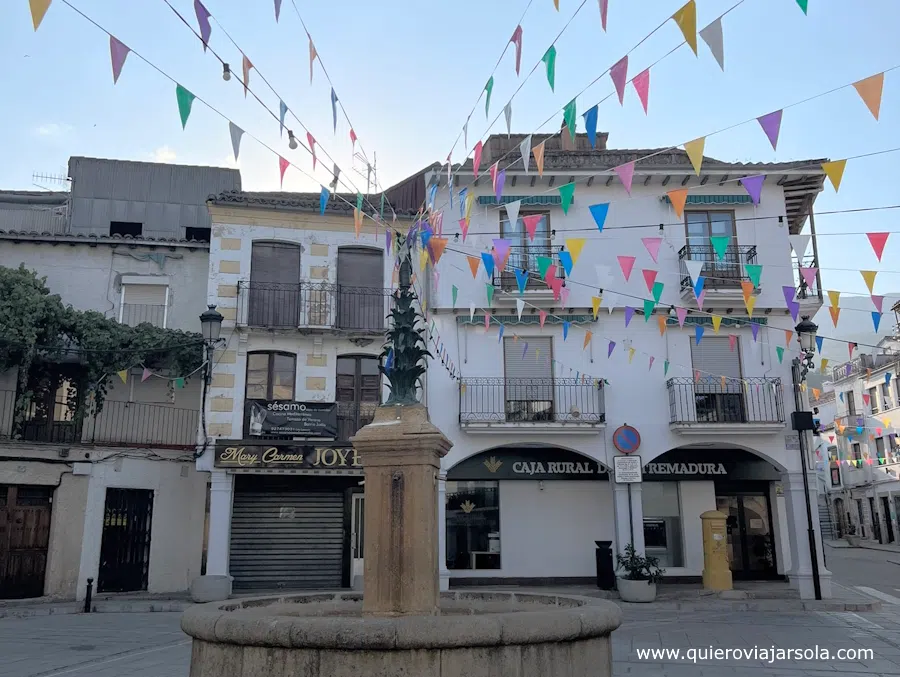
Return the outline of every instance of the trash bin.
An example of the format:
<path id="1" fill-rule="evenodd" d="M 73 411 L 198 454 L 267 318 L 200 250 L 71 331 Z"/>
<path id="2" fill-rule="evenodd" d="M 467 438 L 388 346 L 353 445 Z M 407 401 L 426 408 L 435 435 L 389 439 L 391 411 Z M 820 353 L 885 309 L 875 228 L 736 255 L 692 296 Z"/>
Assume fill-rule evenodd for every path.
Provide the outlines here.
<path id="1" fill-rule="evenodd" d="M 596 566 L 597 584 L 598 588 L 605 590 L 613 590 L 615 587 L 615 575 L 613 563 L 613 556 L 611 548 L 612 541 L 595 541 L 597 548 L 595 552 L 596 558 Z"/>

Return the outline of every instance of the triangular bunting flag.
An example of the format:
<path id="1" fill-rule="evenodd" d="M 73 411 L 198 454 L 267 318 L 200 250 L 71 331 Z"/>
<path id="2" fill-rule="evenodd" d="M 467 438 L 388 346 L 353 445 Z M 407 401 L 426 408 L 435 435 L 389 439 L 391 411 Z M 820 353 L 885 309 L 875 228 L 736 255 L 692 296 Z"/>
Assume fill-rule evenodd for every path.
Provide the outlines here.
<path id="1" fill-rule="evenodd" d="M 698 324 L 699 325 L 695 325 L 695 345 L 699 345 L 703 337 L 705 330 L 703 326 Z"/>
<path id="2" fill-rule="evenodd" d="M 754 176 L 744 177 L 740 180 L 742 185 L 750 197 L 753 204 L 758 205 L 760 201 L 762 187 L 765 180 L 765 175 L 756 175 Z"/>
<path id="3" fill-rule="evenodd" d="M 151 371 L 145 367 L 144 366 L 141 378 L 141 382 L 144 382 L 153 375 Z"/>
<path id="4" fill-rule="evenodd" d="M 753 293 L 754 287 L 753 283 L 749 281 L 742 280 L 741 285 L 743 297 L 744 302 L 746 303 Z"/>
<path id="5" fill-rule="evenodd" d="M 320 215 L 324 215 L 329 198 L 330 194 L 327 188 L 322 187 L 320 194 Z M 390 251 L 390 230 L 386 230 L 387 240 L 387 250 Z"/>
<path id="6" fill-rule="evenodd" d="M 793 300 L 796 294 L 796 289 L 792 286 L 783 286 L 782 289 L 786 305 L 790 312 L 793 320 L 796 321 L 799 313 L 799 303 Z"/>
<path id="7" fill-rule="evenodd" d="M 488 307 L 492 305 L 493 298 L 495 290 L 494 286 L 490 283 L 486 283 L 486 294 Z"/>
<path id="8" fill-rule="evenodd" d="M 837 327 L 839 317 L 841 308 L 829 307 L 829 311 L 835 328 Z"/>
<path id="9" fill-rule="evenodd" d="M 511 106 L 511 102 L 508 102 L 504 107 L 503 112 L 507 128 L 507 134 L 509 138 L 511 131 L 511 117 L 512 113 Z"/>
<path id="10" fill-rule="evenodd" d="M 788 348 L 790 347 L 793 336 L 793 331 L 789 330 L 785 330 L 785 347 Z"/>
<path id="11" fill-rule="evenodd" d="M 664 363 L 664 377 L 666 376 L 668 371 L 669 367 L 670 364 L 668 360 L 665 360 Z"/>
<path id="12" fill-rule="evenodd" d="M 508 203 L 505 206 L 509 226 L 512 232 L 517 229 L 518 220 L 518 216 L 521 204 L 521 200 Z"/>
<path id="13" fill-rule="evenodd" d="M 478 141 L 475 146 L 473 153 L 473 167 L 474 177 L 478 179 L 478 174 L 481 162 L 483 150 L 483 145 L 482 141 Z"/>
<path id="14" fill-rule="evenodd" d="M 474 302 L 470 302 L 470 308 L 469 306 L 470 312 L 470 322 L 472 322 L 474 318 L 474 312 L 475 314 L 476 307 Z"/>
<path id="15" fill-rule="evenodd" d="M 592 337 L 592 332 L 588 329 L 585 334 L 585 336 L 583 344 L 583 349 L 587 349 L 587 348 L 591 341 Z"/>
<path id="16" fill-rule="evenodd" d="M 545 141 L 543 141 L 536 146 L 532 150 L 535 160 L 535 164 L 537 168 L 539 176 L 543 176 L 544 160 Z"/>
<path id="17" fill-rule="evenodd" d="M 571 182 L 558 187 L 561 199 L 561 204 L 564 214 L 567 214 L 573 199 L 575 190 L 575 182 Z"/>
<path id="18" fill-rule="evenodd" d="M 697 260 L 685 259 L 684 262 L 689 274 L 693 286 L 697 286 L 697 282 L 701 275 L 704 262 L 701 260 Z"/>
<path id="19" fill-rule="evenodd" d="M 577 262 L 584 246 L 586 242 L 586 238 L 566 238 L 565 243 L 566 249 L 571 253 L 573 264 Z"/>
<path id="20" fill-rule="evenodd" d="M 853 83 L 854 87 L 876 120 L 880 119 L 879 118 L 880 107 L 881 103 L 884 79 L 884 74 L 883 72 Z"/>
<path id="21" fill-rule="evenodd" d="M 871 295 L 871 300 L 880 314 L 882 311 L 884 296 L 876 295 Z"/>
<path id="22" fill-rule="evenodd" d="M 838 192 L 842 178 L 846 165 L 847 159 L 834 161 L 823 163 L 821 165 L 824 172 L 831 182 L 835 191 Z"/>
<path id="23" fill-rule="evenodd" d="M 190 115 L 193 102 L 195 98 L 195 95 L 179 84 L 176 87 L 176 95 L 181 122 L 184 129 Z"/>
<path id="24" fill-rule="evenodd" d="M 284 124 L 285 118 L 288 111 L 288 107 L 283 101 L 279 101 L 279 114 L 280 132 L 280 136 L 283 136 Z"/>
<path id="25" fill-rule="evenodd" d="M 721 17 L 719 17 L 704 28 L 699 31 L 699 35 L 706 43 L 721 69 L 724 71 L 724 58 L 723 35 Z"/>
<path id="26" fill-rule="evenodd" d="M 523 269 L 515 269 L 515 274 L 517 282 L 518 289 L 520 294 L 524 294 L 527 284 L 529 276 L 527 270 Z"/>
<path id="27" fill-rule="evenodd" d="M 686 42 L 688 43 L 695 55 L 697 55 L 696 9 L 696 5 L 694 0 L 689 0 L 685 5 L 671 16 L 680 29 Z"/>
<path id="28" fill-rule="evenodd" d="M 716 253 L 719 260 L 724 260 L 730 240 L 730 236 L 711 236 L 710 240 L 713 248 Z"/>
<path id="29" fill-rule="evenodd" d="M 802 277 L 808 288 L 812 288 L 815 282 L 818 268 L 812 267 L 800 267 L 799 271 Z"/>
<path id="30" fill-rule="evenodd" d="M 487 252 L 483 252 L 481 256 L 484 267 L 488 277 L 493 277 L 493 274 L 495 262 L 492 254 Z"/>
<path id="31" fill-rule="evenodd" d="M 564 117 L 564 121 L 569 131 L 572 140 L 574 141 L 576 133 L 576 99 L 572 99 L 563 109 Z"/>
<path id="32" fill-rule="evenodd" d="M 485 113 L 487 119 L 494 80 L 495 79 L 491 75 L 485 86 L 483 91 L 486 92 Z"/>
<path id="33" fill-rule="evenodd" d="M 599 309 L 602 302 L 602 297 L 593 296 L 591 300 L 592 302 L 592 311 L 595 322 L 597 319 Z"/>
<path id="34" fill-rule="evenodd" d="M 873 271 L 861 270 L 860 272 L 862 276 L 871 295 L 873 292 L 873 288 L 877 271 Z"/>
<path id="35" fill-rule="evenodd" d="M 642 242 L 650 255 L 654 263 L 658 263 L 658 254 L 662 240 L 662 237 L 643 237 Z"/>
<path id="36" fill-rule="evenodd" d="M 116 372 L 123 384 L 127 384 L 128 369 L 124 369 Z"/>
<path id="37" fill-rule="evenodd" d="M 642 273 L 649 293 L 652 289 L 657 276 L 657 271 L 653 270 L 643 269 Z"/>
<path id="38" fill-rule="evenodd" d="M 757 289 L 760 285 L 760 281 L 762 269 L 762 264 L 746 264 L 744 267 L 747 275 L 752 283 Z"/>
<path id="39" fill-rule="evenodd" d="M 771 113 L 758 117 L 757 120 L 770 142 L 774 150 L 777 150 L 777 144 L 782 120 L 783 110 L 780 109 Z"/>
<path id="40" fill-rule="evenodd" d="M 522 312 L 523 312 L 525 304 L 524 300 L 520 299 L 516 299 L 517 317 L 520 322 L 521 320 Z"/>
<path id="41" fill-rule="evenodd" d="M 750 296 L 745 300 L 745 304 L 748 314 L 748 316 L 752 318 L 753 313 L 757 300 L 756 296 Z M 758 326 L 757 324 L 753 326 Z"/>
<path id="42" fill-rule="evenodd" d="M 541 329 L 543 328 L 548 314 L 547 311 L 541 310 L 538 311 L 539 317 L 539 325 Z"/>
<path id="43" fill-rule="evenodd" d="M 434 264 L 438 263 L 448 243 L 448 238 L 435 236 L 430 239 L 429 247 L 431 251 L 432 259 Z"/>
<path id="44" fill-rule="evenodd" d="M 248 93 L 249 79 L 250 75 L 250 71 L 254 66 L 246 55 L 242 55 L 242 62 L 243 84 L 244 92 L 246 97 Z"/>
<path id="45" fill-rule="evenodd" d="M 678 306 L 680 307 L 676 307 L 676 314 L 680 328 L 683 328 L 688 312 L 686 308 Z"/>
<path id="46" fill-rule="evenodd" d="M 796 2 L 804 14 L 808 14 L 808 0 L 796 0 Z"/>
<path id="47" fill-rule="evenodd" d="M 279 161 L 280 183 L 283 188 L 283 180 L 286 170 L 290 164 L 289 161 L 279 155 Z M 358 209 L 355 211 L 359 211 Z"/>
<path id="48" fill-rule="evenodd" d="M 545 63 L 546 67 L 546 73 L 547 79 L 552 91 L 555 91 L 555 74 L 556 48 L 552 44 L 542 57 L 541 61 Z"/>
<path id="49" fill-rule="evenodd" d="M 664 287 L 664 283 L 658 281 L 654 283 L 651 292 L 657 304 L 660 302 L 661 297 Z"/>
<path id="50" fill-rule="evenodd" d="M 737 335 L 732 334 L 728 336 L 729 342 L 729 348 L 730 352 L 735 352 L 737 343 Z"/>
<path id="51" fill-rule="evenodd" d="M 648 111 L 649 83 L 650 71 L 649 68 L 636 75 L 632 80 L 632 82 L 646 115 Z"/>
<path id="52" fill-rule="evenodd" d="M 778 346 L 775 348 L 779 363 L 783 362 L 784 351 L 783 347 Z"/>
<path id="53" fill-rule="evenodd" d="M 808 234 L 798 234 L 796 235 L 789 235 L 788 238 L 793 249 L 798 258 L 802 258 L 805 254 L 807 248 L 809 244 L 811 236 Z"/>
<path id="54" fill-rule="evenodd" d="M 760 325 L 758 323 L 754 322 L 752 323 L 751 324 L 751 331 L 754 343 L 755 342 L 756 342 L 758 338 L 759 329 Z"/>
<path id="55" fill-rule="evenodd" d="M 874 332 L 878 333 L 881 319 L 881 314 L 873 311 L 871 314 L 873 322 L 874 328 Z"/>
<path id="56" fill-rule="evenodd" d="M 37 31 L 50 5 L 52 0 L 29 0 L 31 14 L 32 16 L 34 30 Z"/>
<path id="57" fill-rule="evenodd" d="M 882 257 L 883 251 L 890 233 L 888 232 L 871 232 L 866 235 L 880 263 Z"/>
<path id="58" fill-rule="evenodd" d="M 523 30 L 521 25 L 518 25 L 515 30 L 510 40 L 516 46 L 515 67 L 517 76 L 519 75 L 520 69 L 522 45 L 522 40 Z"/>
<path id="59" fill-rule="evenodd" d="M 122 68 L 130 50 L 126 45 L 111 35 L 109 37 L 111 61 L 114 83 L 116 84 L 120 75 Z"/>
<path id="60" fill-rule="evenodd" d="M 711 317 L 711 320 L 714 331 L 714 333 L 718 334 L 722 320 L 721 316 L 713 314 Z"/>
<path id="61" fill-rule="evenodd" d="M 626 192 L 630 195 L 631 191 L 635 166 L 635 162 L 634 161 L 615 167 L 614 169 L 626 190 Z"/>
<path id="62" fill-rule="evenodd" d="M 636 352 L 636 348 L 630 347 L 628 349 L 629 356 L 628 360 L 630 365 L 632 363 L 634 356 Z"/>
<path id="63" fill-rule="evenodd" d="M 657 321 L 659 329 L 660 335 L 664 335 L 667 327 L 667 323 L 665 314 L 657 314 Z"/>
<path id="64" fill-rule="evenodd" d="M 702 137 L 688 142 L 683 145 L 684 149 L 688 156 L 696 174 L 699 176 L 702 166 L 705 143 L 705 137 Z"/>
<path id="65" fill-rule="evenodd" d="M 583 115 L 587 135 L 592 148 L 596 148 L 596 133 L 598 114 L 598 106 L 596 104 L 585 113 Z"/>
<path id="66" fill-rule="evenodd" d="M 204 53 L 207 50 L 209 38 L 211 33 L 211 26 L 209 20 L 211 15 L 200 0 L 194 0 L 194 8 L 200 31 L 200 36 L 203 46 Z"/>
<path id="67" fill-rule="evenodd" d="M 233 123 L 229 121 L 229 130 L 232 143 L 235 161 L 238 161 L 241 139 L 245 131 L 243 130 Z"/>
<path id="68" fill-rule="evenodd" d="M 616 343 L 613 341 L 609 341 L 608 344 L 608 358 L 610 357 L 616 346 Z"/>
<path id="69" fill-rule="evenodd" d="M 309 39 L 309 63 L 310 85 L 313 80 L 313 70 L 314 62 L 317 57 L 317 51 L 315 47 L 311 37 Z"/>
<path id="70" fill-rule="evenodd" d="M 458 296 L 458 288 L 456 285 L 452 285 L 451 289 L 452 305 L 455 308 Z"/>
<path id="71" fill-rule="evenodd" d="M 567 276 L 571 276 L 572 269 L 573 263 L 573 259 L 570 251 L 559 251 L 558 256 L 559 260 L 565 271 Z"/>
<path id="72" fill-rule="evenodd" d="M 543 281 L 547 279 L 547 274 L 552 264 L 552 260 L 550 257 L 540 256 L 534 257 L 538 267 L 540 277 Z"/>
<path id="73" fill-rule="evenodd" d="M 466 256 L 467 260 L 473 277 L 473 279 L 477 279 L 478 270 L 481 262 L 478 258 L 471 256 Z"/>
<path id="74" fill-rule="evenodd" d="M 312 158 L 312 163 L 313 171 L 315 171 L 317 162 L 316 151 L 315 147 L 316 145 L 316 140 L 309 130 L 307 133 L 307 139 L 309 146 Z"/>
<path id="75" fill-rule="evenodd" d="M 688 189 L 676 189 L 666 192 L 676 214 L 679 219 L 683 218 L 683 213 L 688 194 Z"/>
<path id="76" fill-rule="evenodd" d="M 530 134 L 519 144 L 520 153 L 522 158 L 523 168 L 526 174 L 528 172 L 531 150 L 532 135 Z"/>
<path id="77" fill-rule="evenodd" d="M 626 281 L 629 281 L 631 273 L 635 264 L 636 258 L 632 256 L 619 255 L 617 257 L 621 270 Z"/>
<path id="78" fill-rule="evenodd" d="M 633 317 L 635 310 L 631 306 L 626 306 L 624 311 L 624 315 L 625 327 L 628 327 Z"/>
<path id="79" fill-rule="evenodd" d="M 600 232 L 602 232 L 604 227 L 605 221 L 607 217 L 609 209 L 609 203 L 601 203 L 589 206 L 589 210 Z"/>
<path id="80" fill-rule="evenodd" d="M 534 240 L 536 233 L 537 226 L 544 217 L 539 214 L 534 215 L 529 215 L 522 218 L 525 229 L 528 234 L 530 241 Z"/>
<path id="81" fill-rule="evenodd" d="M 628 57 L 627 54 L 611 67 L 609 72 L 617 93 L 620 103 L 623 104 L 624 94 L 627 77 Z"/>
<path id="82" fill-rule="evenodd" d="M 824 341 L 824 337 L 820 336 L 816 336 L 817 351 L 821 354 L 822 348 Z"/>

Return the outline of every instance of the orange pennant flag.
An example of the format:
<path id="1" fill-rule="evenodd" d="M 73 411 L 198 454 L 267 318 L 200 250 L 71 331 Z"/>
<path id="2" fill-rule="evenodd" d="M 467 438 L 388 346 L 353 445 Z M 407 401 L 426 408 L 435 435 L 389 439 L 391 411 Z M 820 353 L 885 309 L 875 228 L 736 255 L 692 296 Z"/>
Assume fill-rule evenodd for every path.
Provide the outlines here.
<path id="1" fill-rule="evenodd" d="M 683 213 L 688 193 L 688 189 L 676 189 L 667 192 L 669 199 L 678 218 L 683 218 Z"/>
<path id="2" fill-rule="evenodd" d="M 583 349 L 587 348 L 591 340 L 592 336 L 592 332 L 589 330 L 587 331 L 586 332 L 585 337 L 583 345 Z"/>
<path id="3" fill-rule="evenodd" d="M 697 53 L 696 5 L 694 0 L 689 0 L 686 4 L 672 15 L 672 18 L 676 23 L 682 32 L 685 40 L 689 44 L 696 57 Z"/>
<path id="4" fill-rule="evenodd" d="M 52 0 L 29 0 L 30 7 L 35 31 L 37 31 L 50 5 Z"/>
<path id="5" fill-rule="evenodd" d="M 471 256 L 467 256 L 467 260 L 474 279 L 477 279 L 478 270 L 481 263 L 481 259 Z"/>
<path id="6" fill-rule="evenodd" d="M 362 224 L 362 213 L 360 209 L 354 207 L 354 225 L 356 238 L 358 239 L 359 237 Z"/>
<path id="7" fill-rule="evenodd" d="M 755 306 L 757 300 L 755 296 L 751 296 L 745 300 L 745 304 L 748 312 L 748 315 L 751 319 L 752 317 Z"/>
<path id="8" fill-rule="evenodd" d="M 840 314 L 840 308 L 833 306 L 829 308 L 834 327 L 836 328 L 838 323 L 838 319 Z"/>
<path id="9" fill-rule="evenodd" d="M 657 317 L 659 327 L 660 335 L 664 335 L 666 328 L 666 318 L 664 314 L 658 314 Z"/>
<path id="10" fill-rule="evenodd" d="M 876 120 L 879 119 L 880 106 L 882 98 L 883 85 L 884 81 L 884 74 L 883 72 L 858 81 L 852 84 Z"/>
<path id="11" fill-rule="evenodd" d="M 821 165 L 823 170 L 833 185 L 835 192 L 838 192 L 846 164 L 847 160 L 846 159 L 840 160 L 823 163 Z"/>
<path id="12" fill-rule="evenodd" d="M 792 337 L 793 339 L 793 331 L 789 330 L 785 330 L 786 344 L 785 342 L 786 347 L 790 348 Z"/>
<path id="13" fill-rule="evenodd" d="M 544 164 L 544 159 L 545 141 L 543 141 L 533 148 L 532 152 L 534 156 L 536 165 L 538 170 L 539 176 L 542 176 L 543 172 Z"/>
<path id="14" fill-rule="evenodd" d="M 753 293 L 754 287 L 753 283 L 750 281 L 741 281 L 741 285 L 742 289 L 744 301 L 746 305 Z"/>
<path id="15" fill-rule="evenodd" d="M 711 317 L 712 324 L 714 331 L 714 333 L 718 334 L 722 320 L 721 316 L 713 314 Z"/>
<path id="16" fill-rule="evenodd" d="M 702 137 L 686 143 L 683 146 L 697 175 L 701 174 L 700 173 L 703 159 L 703 155 L 705 143 L 705 137 Z"/>
<path id="17" fill-rule="evenodd" d="M 314 62 L 317 57 L 317 51 L 312 40 L 311 35 L 309 38 L 309 62 L 310 84 L 312 83 L 313 79 L 313 70 Z"/>
<path id="18" fill-rule="evenodd" d="M 434 236 L 430 238 L 428 243 L 430 247 L 435 264 L 438 263 L 448 243 L 448 239 L 444 237 L 436 237 Z"/>
<path id="19" fill-rule="evenodd" d="M 874 281 L 878 271 L 862 270 L 860 272 L 865 282 L 871 295 L 873 293 Z"/>

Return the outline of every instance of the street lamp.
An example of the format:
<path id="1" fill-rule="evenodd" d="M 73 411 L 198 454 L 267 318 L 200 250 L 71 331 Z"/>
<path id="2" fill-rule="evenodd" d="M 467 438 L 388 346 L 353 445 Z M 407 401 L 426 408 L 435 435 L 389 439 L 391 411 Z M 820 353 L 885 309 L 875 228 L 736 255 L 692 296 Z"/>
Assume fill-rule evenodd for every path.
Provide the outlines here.
<path id="1" fill-rule="evenodd" d="M 203 440 L 202 447 L 194 453 L 196 459 L 205 453 L 208 441 L 205 411 L 208 390 L 212 375 L 212 363 L 215 347 L 220 341 L 221 326 L 224 318 L 216 309 L 216 305 L 208 305 L 208 309 L 199 316 L 201 324 L 201 332 L 203 339 L 206 353 L 204 365 L 204 375 L 201 408 L 201 417 Z"/>
<path id="2" fill-rule="evenodd" d="M 202 313 L 199 317 L 201 324 L 201 329 L 204 341 L 208 345 L 214 345 L 218 342 L 221 330 L 221 326 L 224 318 L 223 315 L 216 310 L 216 305 L 208 305 L 208 309 Z"/>
<path id="3" fill-rule="evenodd" d="M 815 600 L 822 600 L 821 584 L 818 566 L 818 554 L 816 544 L 807 470 L 806 432 L 814 429 L 812 414 L 804 405 L 801 386 L 807 375 L 813 368 L 813 358 L 818 327 L 807 316 L 803 316 L 795 329 L 801 349 L 802 357 L 795 357 L 792 361 L 792 380 L 794 388 L 795 410 L 792 415 L 792 428 L 798 433 L 805 501 L 808 524 L 808 535 Z"/>

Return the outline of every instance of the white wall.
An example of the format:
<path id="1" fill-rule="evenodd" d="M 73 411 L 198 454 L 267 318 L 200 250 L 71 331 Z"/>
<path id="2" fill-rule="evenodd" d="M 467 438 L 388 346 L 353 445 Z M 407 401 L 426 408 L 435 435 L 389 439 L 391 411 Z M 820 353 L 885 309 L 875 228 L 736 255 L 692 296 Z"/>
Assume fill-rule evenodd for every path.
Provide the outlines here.
<path id="1" fill-rule="evenodd" d="M 195 249 L 120 245 L 115 247 L 99 243 L 95 246 L 23 242 L 14 243 L 6 242 L 0 248 L 0 266 L 16 268 L 21 264 L 47 278 L 47 285 L 52 293 L 60 295 L 63 303 L 80 310 L 94 310 L 117 320 L 120 302 L 121 276 L 126 274 L 168 277 L 170 293 L 167 327 L 200 332 L 199 316 L 205 309 L 208 266 L 208 252 L 204 247 Z M 165 257 L 163 268 L 148 258 L 152 255 Z"/>
<path id="2" fill-rule="evenodd" d="M 452 571 L 451 578 L 480 577 L 590 577 L 596 574 L 595 553 L 595 540 L 614 540 L 613 499 L 610 483 L 602 481 L 544 481 L 542 491 L 538 481 L 499 481 L 501 569 Z"/>
<path id="3" fill-rule="evenodd" d="M 702 521 L 699 516 L 704 512 L 716 509 L 715 482 L 679 482 L 679 490 L 684 548 L 684 568 L 667 567 L 666 576 L 695 576 L 702 575 L 703 567 L 703 554 Z"/>

